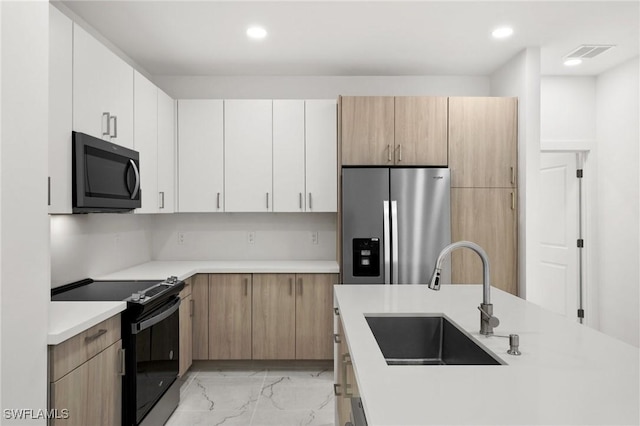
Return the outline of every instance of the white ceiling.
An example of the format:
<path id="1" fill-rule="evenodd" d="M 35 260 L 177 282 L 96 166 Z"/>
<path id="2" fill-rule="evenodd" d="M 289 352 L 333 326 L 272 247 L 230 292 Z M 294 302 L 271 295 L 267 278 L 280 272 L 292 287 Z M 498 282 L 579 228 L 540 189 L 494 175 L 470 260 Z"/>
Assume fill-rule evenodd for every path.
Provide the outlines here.
<path id="1" fill-rule="evenodd" d="M 525 47 L 541 46 L 542 73 L 546 75 L 596 75 L 639 54 L 640 22 L 640 3 L 636 1 L 528 1 L 438 1 L 330 1 L 326 2 L 312 1 L 63 1 L 67 6 L 152 75 L 488 75 Z M 562 65 L 562 57 L 581 44 L 614 44 L 618 46 L 576 67 L 568 68 Z M 244 31 L 251 24 L 262 24 L 270 35 L 263 41 L 248 41 Z M 499 41 L 491 39 L 490 33 L 494 27 L 505 24 L 512 26 L 515 32 L 511 39 Z"/>

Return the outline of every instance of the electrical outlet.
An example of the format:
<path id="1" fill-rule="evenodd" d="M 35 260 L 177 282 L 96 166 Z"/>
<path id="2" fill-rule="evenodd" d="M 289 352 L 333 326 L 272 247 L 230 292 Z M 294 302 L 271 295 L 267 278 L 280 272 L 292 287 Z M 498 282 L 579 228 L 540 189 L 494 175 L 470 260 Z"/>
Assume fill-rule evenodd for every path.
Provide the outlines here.
<path id="1" fill-rule="evenodd" d="M 183 245 L 185 241 L 185 233 L 183 232 L 179 232 L 178 235 L 178 243 L 179 245 Z"/>
<path id="2" fill-rule="evenodd" d="M 251 231 L 247 233 L 247 240 L 249 244 L 255 244 L 255 232 L 253 231 Z"/>
<path id="3" fill-rule="evenodd" d="M 318 243 L 318 233 L 317 231 L 313 231 L 312 233 L 311 231 L 311 243 L 317 245 Z"/>

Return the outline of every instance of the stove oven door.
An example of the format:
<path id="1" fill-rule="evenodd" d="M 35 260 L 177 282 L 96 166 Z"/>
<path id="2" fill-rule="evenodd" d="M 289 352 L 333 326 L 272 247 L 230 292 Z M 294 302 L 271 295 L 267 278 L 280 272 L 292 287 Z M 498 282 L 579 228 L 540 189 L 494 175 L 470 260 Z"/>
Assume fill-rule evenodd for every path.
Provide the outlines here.
<path id="1" fill-rule="evenodd" d="M 180 303 L 180 297 L 172 297 L 168 302 L 139 320 L 132 325 L 133 340 L 135 340 L 135 352 L 136 424 L 140 423 L 143 418 L 177 378 L 179 367 L 179 316 L 178 311 Z"/>

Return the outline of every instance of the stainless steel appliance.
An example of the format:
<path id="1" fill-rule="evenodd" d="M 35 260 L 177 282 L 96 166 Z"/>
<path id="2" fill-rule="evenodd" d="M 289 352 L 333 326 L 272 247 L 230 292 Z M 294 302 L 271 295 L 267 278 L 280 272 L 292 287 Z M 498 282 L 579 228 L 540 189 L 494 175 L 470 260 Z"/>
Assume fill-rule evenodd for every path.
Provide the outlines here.
<path id="1" fill-rule="evenodd" d="M 451 242 L 450 195 L 450 171 L 445 168 L 427 168 L 345 167 L 342 171 L 342 250 L 343 284 L 427 284 L 440 251 Z M 450 282 L 450 267 L 445 265 L 441 277 L 442 282 Z"/>
<path id="2" fill-rule="evenodd" d="M 141 207 L 140 157 L 138 152 L 86 134 L 77 132 L 72 132 L 73 143 L 72 148 L 72 196 L 73 202 L 72 209 L 73 213 L 106 212 L 124 212 Z"/>
<path id="3" fill-rule="evenodd" d="M 125 352 L 125 375 L 123 376 L 122 425 L 127 426 L 138 425 L 147 426 L 164 424 L 179 404 L 179 384 L 176 380 L 179 368 L 179 310 L 180 300 L 178 294 L 184 286 L 184 282 L 171 277 L 163 281 L 96 281 L 88 279 L 56 288 L 52 290 L 52 301 L 97 301 L 122 300 L 127 301 L 127 308 L 122 314 L 122 339 Z"/>

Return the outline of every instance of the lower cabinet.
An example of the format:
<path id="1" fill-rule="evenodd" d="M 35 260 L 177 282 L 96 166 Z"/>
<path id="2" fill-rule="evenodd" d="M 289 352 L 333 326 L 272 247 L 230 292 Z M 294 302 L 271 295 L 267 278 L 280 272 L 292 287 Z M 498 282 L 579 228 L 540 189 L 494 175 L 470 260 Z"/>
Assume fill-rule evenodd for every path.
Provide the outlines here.
<path id="1" fill-rule="evenodd" d="M 335 381 L 334 388 L 337 424 L 341 426 L 348 424 L 351 420 L 352 414 L 351 399 L 359 396 L 356 382 L 348 347 L 345 339 L 342 322 L 338 313 L 336 311 L 336 325 L 335 342 L 337 358 L 334 362 L 334 375 Z"/>
<path id="2" fill-rule="evenodd" d="M 490 273 L 491 285 L 517 296 L 517 194 L 513 188 L 451 188 L 452 219 L 452 241 L 468 240 L 479 244 L 486 252 L 489 258 L 491 269 Z M 469 250 L 457 250 L 452 253 L 452 283 L 482 283 L 482 265 L 479 257 Z"/>
<path id="3" fill-rule="evenodd" d="M 179 371 L 178 375 L 182 377 L 190 367 L 192 363 L 193 331 L 193 314 L 192 283 L 192 279 L 190 278 L 185 281 L 185 286 L 180 294 L 181 302 L 179 310 L 179 324 L 180 332 L 179 355 Z"/>
<path id="4" fill-rule="evenodd" d="M 85 426 L 90 425 L 121 425 L 122 381 L 124 355 L 120 338 L 120 320 L 119 315 L 91 328 L 58 345 L 49 347 L 50 383 L 49 408 L 57 411 L 57 418 L 50 420 L 51 425 Z"/>
<path id="5" fill-rule="evenodd" d="M 333 358 L 332 339 L 332 328 L 333 285 L 339 280 L 337 274 L 199 274 L 192 277 L 193 321 L 193 360 L 270 360 L 279 359 L 320 360 Z"/>
<path id="6" fill-rule="evenodd" d="M 209 347 L 209 359 L 224 360 L 248 360 L 252 358 L 252 274 L 213 274 L 209 276 L 209 321 L 208 325 Z"/>

